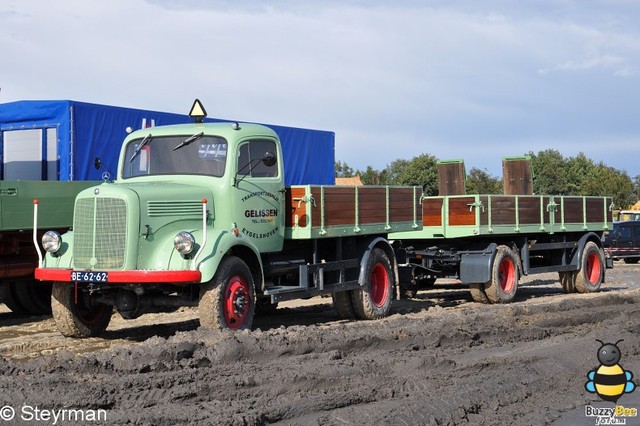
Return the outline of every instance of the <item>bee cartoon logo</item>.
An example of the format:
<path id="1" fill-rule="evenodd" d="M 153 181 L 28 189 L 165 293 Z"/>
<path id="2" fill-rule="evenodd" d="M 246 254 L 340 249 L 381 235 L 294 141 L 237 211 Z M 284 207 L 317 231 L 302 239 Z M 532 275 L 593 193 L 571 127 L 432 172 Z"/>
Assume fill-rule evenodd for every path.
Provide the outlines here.
<path id="1" fill-rule="evenodd" d="M 596 339 L 601 345 L 598 351 L 597 356 L 601 365 L 596 369 L 592 370 L 587 373 L 588 380 L 585 384 L 585 389 L 591 393 L 596 393 L 603 400 L 617 403 L 617 401 L 623 394 L 633 392 L 636 386 L 632 381 L 633 375 L 630 371 L 625 371 L 619 363 L 621 358 L 621 352 L 617 345 L 624 340 L 619 340 L 615 343 L 604 343 L 603 341 Z"/>

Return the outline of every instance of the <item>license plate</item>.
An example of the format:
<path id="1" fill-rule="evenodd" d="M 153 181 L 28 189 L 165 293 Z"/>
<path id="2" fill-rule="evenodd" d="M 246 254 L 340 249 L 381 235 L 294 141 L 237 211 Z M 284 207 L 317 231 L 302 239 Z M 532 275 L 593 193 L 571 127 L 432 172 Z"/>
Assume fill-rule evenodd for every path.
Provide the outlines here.
<path id="1" fill-rule="evenodd" d="M 83 271 L 72 271 L 71 276 L 71 281 L 76 282 L 94 282 L 99 283 L 108 282 L 108 272 Z"/>

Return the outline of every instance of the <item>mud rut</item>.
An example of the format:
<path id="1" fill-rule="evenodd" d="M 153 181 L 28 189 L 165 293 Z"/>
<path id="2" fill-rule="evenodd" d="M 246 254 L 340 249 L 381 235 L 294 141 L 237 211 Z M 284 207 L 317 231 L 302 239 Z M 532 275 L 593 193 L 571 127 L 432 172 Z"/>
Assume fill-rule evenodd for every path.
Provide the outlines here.
<path id="1" fill-rule="evenodd" d="M 618 263 L 608 274 L 604 292 L 586 295 L 563 295 L 555 273 L 539 277 L 521 288 L 514 304 L 486 306 L 471 302 L 468 292 L 446 284 L 419 293 L 416 299 L 395 301 L 392 316 L 378 321 L 352 322 L 338 320 L 327 299 L 316 299 L 304 304 L 278 308 L 276 316 L 256 318 L 254 331 L 234 333 L 199 330 L 195 310 L 186 309 L 170 314 L 157 314 L 126 322 L 115 316 L 105 338 L 80 340 L 61 338 L 51 319 L 0 313 L 0 406 L 26 404 L 43 408 L 105 409 L 109 424 L 320 424 L 324 425 L 365 424 L 546 424 L 556 421 L 568 424 L 595 424 L 594 419 L 585 419 L 583 406 L 600 401 L 583 389 L 587 372 L 597 366 L 597 340 L 614 341 L 621 339 L 622 365 L 639 379 L 640 369 L 640 266 Z M 618 401 L 640 409 L 639 391 Z M 640 424 L 640 417 L 626 423 Z"/>

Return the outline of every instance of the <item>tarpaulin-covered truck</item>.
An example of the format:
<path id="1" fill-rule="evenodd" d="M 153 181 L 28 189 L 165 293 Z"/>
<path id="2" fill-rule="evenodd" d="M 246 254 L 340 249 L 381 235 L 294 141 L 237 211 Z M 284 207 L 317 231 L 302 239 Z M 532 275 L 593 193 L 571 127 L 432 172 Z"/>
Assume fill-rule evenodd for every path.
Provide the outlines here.
<path id="1" fill-rule="evenodd" d="M 300 169 L 326 154 L 312 151 L 303 139 L 294 141 L 299 155 L 286 158 L 283 140 L 269 127 L 244 123 L 203 123 L 204 109 L 197 100 L 191 110 L 196 123 L 143 129 L 126 137 L 120 153 L 116 180 L 80 192 L 75 203 L 73 230 L 63 235 L 53 231 L 44 233 L 42 242 L 45 252 L 34 275 L 39 279 L 53 281 L 52 309 L 58 329 L 66 336 L 83 337 L 99 335 L 107 328 L 114 309 L 124 318 L 136 318 L 146 312 L 183 306 L 197 306 L 202 327 L 250 329 L 255 311 L 270 312 L 279 301 L 331 294 L 337 312 L 344 318 L 376 319 L 387 315 L 404 279 L 410 284 L 427 276 L 450 274 L 479 289 L 489 301 L 506 301 L 515 294 L 519 274 L 556 270 L 565 275 L 565 288 L 597 290 L 604 277 L 604 262 L 599 234 L 609 226 L 609 198 L 568 198 L 529 196 L 462 196 L 424 197 L 420 187 L 343 187 L 315 182 Z M 297 173 L 301 177 L 292 181 L 289 175 Z"/>
<path id="2" fill-rule="evenodd" d="M 86 103 L 67 100 L 39 100 L 35 101 L 22 101 L 0 104 L 0 179 L 0 278 L 0 301 L 16 312 L 41 313 L 50 311 L 50 285 L 33 285 L 33 269 L 38 265 L 31 234 L 33 226 L 33 199 L 39 199 L 39 227 L 64 232 L 72 226 L 74 200 L 80 190 L 93 186 L 115 174 L 121 146 L 128 130 L 189 122 L 187 115 Z M 333 182 L 333 133 L 313 131 L 280 126 L 272 126 L 286 145 L 291 140 L 305 140 L 314 158 L 290 173 L 295 178 L 297 173 L 304 173 L 305 177 L 319 184 Z M 296 162 L 297 150 L 285 150 L 284 154 Z"/>

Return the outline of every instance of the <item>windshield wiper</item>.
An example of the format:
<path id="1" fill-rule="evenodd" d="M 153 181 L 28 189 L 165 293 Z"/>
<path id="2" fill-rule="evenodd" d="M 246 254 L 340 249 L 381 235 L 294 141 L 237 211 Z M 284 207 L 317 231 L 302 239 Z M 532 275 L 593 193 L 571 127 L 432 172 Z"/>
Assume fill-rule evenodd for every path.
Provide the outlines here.
<path id="1" fill-rule="evenodd" d="M 200 138 L 204 135 L 204 132 L 200 132 L 191 136 L 184 141 L 173 148 L 173 152 L 174 151 L 183 147 L 195 141 Z"/>
<path id="2" fill-rule="evenodd" d="M 151 140 L 152 136 L 153 135 L 149 134 L 145 136 L 139 145 L 134 152 L 129 161 L 131 164 L 136 157 L 145 145 L 146 146 Z"/>

